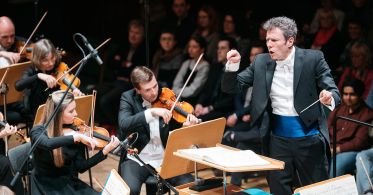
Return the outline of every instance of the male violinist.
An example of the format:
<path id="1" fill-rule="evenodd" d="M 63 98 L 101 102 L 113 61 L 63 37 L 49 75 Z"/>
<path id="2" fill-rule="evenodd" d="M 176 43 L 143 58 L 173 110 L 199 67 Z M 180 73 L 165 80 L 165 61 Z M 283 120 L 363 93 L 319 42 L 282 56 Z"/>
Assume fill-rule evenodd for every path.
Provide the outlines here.
<path id="1" fill-rule="evenodd" d="M 152 71 L 146 67 L 142 66 L 137 66 L 132 72 L 130 76 L 134 89 L 122 93 L 119 111 L 119 136 L 122 141 L 129 133 L 138 132 L 138 138 L 133 146 L 138 149 L 140 158 L 146 163 L 155 168 L 160 167 L 163 161 L 163 156 L 169 131 L 174 130 L 176 126 L 172 118 L 172 114 L 169 110 L 162 108 L 152 108 L 151 104 L 157 100 L 160 92 L 156 79 Z M 130 188 L 131 195 L 136 195 L 140 194 L 141 186 L 151 174 L 136 158 L 131 155 L 122 154 L 119 166 L 121 176 Z M 172 178 L 168 181 L 173 185 L 179 185 L 193 180 L 190 174 Z M 189 114 L 186 120 L 182 125 L 187 126 L 193 125 L 198 123 L 198 119 L 193 115 Z M 147 186 L 147 194 L 155 194 L 155 190 L 153 186 Z"/>
<path id="2" fill-rule="evenodd" d="M 10 18 L 6 16 L 2 16 L 1 18 L 0 16 L 0 68 L 5 67 L 11 64 L 17 63 L 20 59 L 20 55 L 17 51 L 17 48 L 15 48 L 15 28 L 13 23 Z"/>
<path id="3" fill-rule="evenodd" d="M 15 27 L 12 21 L 9 17 L 5 16 L 1 16 L 0 19 L 0 68 L 7 67 L 12 64 L 20 62 L 20 55 L 17 51 L 16 44 Z M 12 124 L 17 123 L 23 120 L 24 116 L 23 115 L 23 102 L 14 102 L 16 103 L 7 104 L 7 110 L 6 117 L 7 121 Z M 0 111 L 5 111 L 1 106 Z M 0 75 L 0 80 L 2 79 L 3 75 Z"/>

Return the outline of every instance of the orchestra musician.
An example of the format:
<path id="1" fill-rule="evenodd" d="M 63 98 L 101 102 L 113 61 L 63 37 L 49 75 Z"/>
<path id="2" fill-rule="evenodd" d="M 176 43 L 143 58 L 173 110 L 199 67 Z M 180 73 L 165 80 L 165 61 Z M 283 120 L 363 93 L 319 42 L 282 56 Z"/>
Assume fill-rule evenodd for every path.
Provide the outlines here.
<path id="1" fill-rule="evenodd" d="M 139 157 L 146 163 L 156 168 L 160 167 L 163 161 L 163 156 L 169 131 L 173 131 L 178 124 L 172 118 L 172 114 L 167 108 L 152 108 L 151 104 L 157 100 L 159 95 L 159 89 L 157 81 L 153 73 L 149 68 L 143 66 L 139 66 L 134 68 L 130 76 L 134 89 L 122 93 L 119 111 L 119 134 L 121 140 L 132 133 L 137 132 L 139 137 L 133 146 L 139 150 Z M 131 195 L 136 195 L 140 194 L 141 186 L 151 174 L 136 158 L 131 155 L 122 154 L 119 166 L 120 174 L 129 187 Z M 190 175 L 183 175 L 172 178 L 169 182 L 173 185 L 178 185 L 194 180 Z M 182 126 L 190 126 L 198 123 L 198 119 L 193 114 L 188 114 L 187 119 Z M 155 194 L 156 190 L 153 186 L 146 186 L 147 190 L 147 194 Z"/>
<path id="2" fill-rule="evenodd" d="M 16 90 L 20 91 L 24 90 L 25 95 L 25 99 L 24 103 L 25 108 L 30 114 L 32 118 L 34 117 L 39 106 L 39 105 L 44 104 L 48 97 L 51 92 L 58 90 L 57 79 L 55 75 L 56 71 L 60 65 L 62 65 L 60 53 L 56 49 L 50 40 L 46 39 L 41 39 L 35 43 L 32 54 L 31 66 L 26 69 L 23 73 L 22 78 L 16 82 L 15 86 Z M 82 95 L 82 92 L 78 88 L 73 86 L 73 94 L 78 95 Z"/>
<path id="3" fill-rule="evenodd" d="M 22 181 L 19 178 L 16 183 L 14 187 L 10 187 L 10 183 L 13 178 L 13 175 L 11 169 L 10 161 L 9 161 L 8 157 L 5 156 L 5 144 L 3 140 L 4 137 L 12 135 L 16 133 L 18 127 L 12 126 L 6 123 L 6 125 L 1 128 L 0 131 L 0 186 L 6 186 L 16 193 L 17 195 L 20 194 L 24 194 Z M 2 113 L 0 111 L 0 119 L 2 122 L 4 118 Z"/>
<path id="4" fill-rule="evenodd" d="M 96 144 L 93 138 L 77 132 L 73 125 L 74 119 L 77 117 L 76 106 L 73 93 L 68 92 L 65 99 L 62 102 L 61 106 L 52 122 L 44 129 L 42 125 L 37 125 L 31 130 L 30 135 L 32 143 L 41 136 L 40 141 L 33 155 L 34 170 L 32 174 L 31 184 L 32 190 L 31 194 L 66 194 L 70 195 L 77 194 L 100 194 L 78 178 L 78 172 L 82 173 L 105 159 L 110 151 L 116 148 L 119 144 L 119 140 L 114 136 L 111 137 L 111 141 L 101 150 L 89 159 L 85 159 L 85 145 L 94 148 Z M 44 117 L 41 123 L 45 124 L 53 111 L 62 98 L 65 91 L 59 90 L 51 94 L 48 98 L 45 106 Z"/>
<path id="5" fill-rule="evenodd" d="M 20 54 L 19 54 L 15 45 L 16 40 L 15 33 L 15 27 L 12 21 L 9 17 L 5 16 L 1 16 L 3 17 L 0 17 L 0 68 L 9 66 L 11 64 L 17 63 L 20 59 Z"/>

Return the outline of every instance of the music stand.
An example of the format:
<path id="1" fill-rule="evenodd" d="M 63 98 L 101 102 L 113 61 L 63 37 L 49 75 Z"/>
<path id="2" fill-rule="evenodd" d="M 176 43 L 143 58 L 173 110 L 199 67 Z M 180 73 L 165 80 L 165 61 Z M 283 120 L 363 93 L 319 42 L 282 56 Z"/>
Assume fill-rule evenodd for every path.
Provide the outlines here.
<path id="1" fill-rule="evenodd" d="M 209 190 L 203 193 L 217 192 L 221 194 L 227 194 L 227 191 L 234 191 L 241 190 L 239 187 L 231 185 L 227 185 L 226 178 L 226 172 L 262 171 L 265 170 L 275 170 L 284 169 L 284 162 L 262 156 L 260 157 L 270 162 L 270 164 L 266 165 L 242 167 L 224 167 L 195 158 L 178 153 L 178 149 L 188 149 L 196 146 L 199 148 L 213 147 L 218 146 L 233 150 L 238 150 L 238 149 L 225 146 L 220 144 L 223 134 L 226 122 L 225 118 L 220 118 L 196 125 L 179 129 L 170 133 L 165 151 L 165 154 L 162 166 L 159 172 L 163 178 L 168 178 L 195 171 L 195 177 L 197 181 L 197 170 L 203 169 L 209 167 L 213 167 L 223 171 L 223 188 L 217 188 Z M 192 184 L 186 184 L 181 186 L 177 187 L 181 194 L 195 194 L 199 192 L 188 189 Z"/>
<path id="2" fill-rule="evenodd" d="M 159 171 L 160 176 L 166 179 L 187 173 L 195 171 L 195 165 L 194 161 L 187 160 L 176 156 L 173 153 L 180 149 L 187 149 L 195 146 L 200 148 L 211 147 L 217 146 L 215 145 L 221 142 L 226 122 L 226 118 L 221 118 L 213 120 L 208 121 L 195 125 L 181 128 L 170 132 L 164 154 L 164 158 L 163 163 Z M 197 170 L 208 168 L 208 166 L 199 166 Z"/>
<path id="3" fill-rule="evenodd" d="M 83 96 L 75 97 L 76 106 L 76 110 L 79 117 L 81 119 L 84 121 L 88 122 L 90 118 L 90 112 L 93 99 L 93 96 L 91 95 L 87 95 Z M 41 122 L 44 111 L 45 104 L 43 104 L 39 106 L 36 113 L 34 121 L 34 125 L 42 123 Z"/>
<path id="4" fill-rule="evenodd" d="M 358 194 L 357 188 L 354 176 L 350 175 L 351 174 L 348 174 L 322 181 L 305 186 L 295 189 L 294 194 L 302 195 L 307 194 L 332 194 L 345 195 Z"/>
<path id="5" fill-rule="evenodd" d="M 1 87 L 0 85 L 1 90 L 0 101 L 0 105 L 4 105 L 4 119 L 7 120 L 7 110 L 6 106 L 8 103 L 12 103 L 23 100 L 23 92 L 20 92 L 15 89 L 15 82 L 21 78 L 23 73 L 26 68 L 30 66 L 31 62 L 29 61 L 27 62 L 13 64 L 7 67 L 0 68 L 0 75 L 4 75 L 7 70 L 7 75 L 3 78 L 3 82 Z M 4 139 L 5 143 L 6 151 L 8 151 L 8 141 L 6 136 Z"/>
<path id="6" fill-rule="evenodd" d="M 1 97 L 0 95 L 0 105 L 5 105 L 9 103 L 13 103 L 19 101 L 23 99 L 23 92 L 21 91 L 17 91 L 15 88 L 15 82 L 19 80 L 22 76 L 23 73 L 26 68 L 30 66 L 31 62 L 29 61 L 27 62 L 20 63 L 16 64 L 13 64 L 8 67 L 0 68 L 0 75 L 4 75 L 4 74 L 8 68 L 9 69 L 7 75 L 4 80 L 3 84 L 7 85 L 7 89 L 8 89 L 4 95 L 3 93 Z"/>
<path id="7" fill-rule="evenodd" d="M 222 138 L 226 121 L 224 117 L 217 119 L 205 122 L 195 125 L 187 127 L 183 127 L 174 131 L 170 132 L 167 143 L 164 153 L 163 163 L 161 168 L 155 171 L 152 167 L 143 162 L 141 158 L 135 153 L 133 154 L 135 158 L 141 162 L 144 166 L 157 180 L 157 194 L 161 194 L 162 189 L 162 185 L 165 185 L 171 190 L 178 194 L 176 189 L 168 183 L 165 179 L 184 174 L 192 172 L 197 169 L 196 163 L 174 156 L 173 153 L 180 149 L 186 149 L 192 147 L 207 147 L 214 146 L 218 143 L 220 143 Z M 197 168 L 200 169 L 207 168 L 206 166 Z"/>

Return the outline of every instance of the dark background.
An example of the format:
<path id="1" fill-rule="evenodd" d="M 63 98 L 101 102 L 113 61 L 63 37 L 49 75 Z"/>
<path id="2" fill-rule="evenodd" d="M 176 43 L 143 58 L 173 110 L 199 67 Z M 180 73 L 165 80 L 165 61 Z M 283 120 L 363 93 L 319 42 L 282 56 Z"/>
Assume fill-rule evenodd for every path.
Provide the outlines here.
<path id="1" fill-rule="evenodd" d="M 144 5 L 145 0 L 119 0 L 115 1 L 111 0 L 6 0 L 0 7 L 0 15 L 5 15 L 10 17 L 15 24 L 16 30 L 16 35 L 28 38 L 34 28 L 44 13 L 48 11 L 47 15 L 34 36 L 32 41 L 36 41 L 39 37 L 44 37 L 49 39 L 58 47 L 64 49 L 67 53 L 63 60 L 71 66 L 80 60 L 83 56 L 74 43 L 72 38 L 73 34 L 79 32 L 87 37 L 92 46 L 96 47 L 109 37 L 113 39 L 99 51 L 99 55 L 105 60 L 105 55 L 110 52 L 110 47 L 118 43 L 127 41 L 127 27 L 128 23 L 131 19 L 144 18 Z M 317 8 L 320 7 L 320 1 L 314 0 L 190 0 L 191 8 L 191 14 L 196 15 L 197 10 L 204 4 L 212 5 L 217 11 L 220 16 L 229 11 L 233 11 L 239 13 L 244 13 L 248 10 L 252 10 L 251 20 L 258 22 L 265 20 L 271 17 L 284 15 L 295 19 L 301 31 L 303 23 L 310 22 Z M 148 32 L 150 39 L 149 44 L 151 48 L 156 49 L 158 46 L 158 37 L 157 33 L 163 21 L 171 12 L 171 8 L 172 0 L 147 0 L 149 3 L 149 28 Z M 92 59 L 84 68 L 81 76 L 86 84 L 95 83 L 105 77 L 104 74 L 104 66 L 98 66 Z M 343 0 L 336 0 L 336 6 L 342 10 L 345 10 L 351 1 Z"/>
<path id="2" fill-rule="evenodd" d="M 72 35 L 77 32 L 84 34 L 91 41 L 96 42 L 100 42 L 111 36 L 115 42 L 126 38 L 127 23 L 131 19 L 144 17 L 144 0 L 124 0 L 120 1 L 106 0 L 40 0 L 36 1 L 28 0 L 8 0 L 4 6 L 1 6 L 1 15 L 6 15 L 13 19 L 16 27 L 16 34 L 19 36 L 28 37 L 45 11 L 48 11 L 48 14 L 37 32 L 37 36 L 43 35 L 52 40 L 53 43 L 68 50 L 74 49 L 74 45 L 72 39 Z M 313 0 L 279 0 L 273 1 L 259 0 L 255 1 L 251 0 L 231 0 L 227 1 L 215 0 L 191 0 L 192 11 L 195 15 L 197 9 L 204 4 L 209 4 L 214 6 L 221 15 L 226 11 L 232 11 L 243 12 L 247 9 L 253 9 L 253 18 L 261 20 L 274 16 L 284 15 L 294 18 L 300 24 L 311 19 L 316 8 L 320 5 L 319 1 Z M 150 4 L 150 18 L 155 21 L 158 18 L 166 17 L 170 10 L 171 0 L 148 0 Z M 157 25 L 150 25 L 149 34 L 156 29 Z M 157 11 L 163 4 L 167 11 Z"/>

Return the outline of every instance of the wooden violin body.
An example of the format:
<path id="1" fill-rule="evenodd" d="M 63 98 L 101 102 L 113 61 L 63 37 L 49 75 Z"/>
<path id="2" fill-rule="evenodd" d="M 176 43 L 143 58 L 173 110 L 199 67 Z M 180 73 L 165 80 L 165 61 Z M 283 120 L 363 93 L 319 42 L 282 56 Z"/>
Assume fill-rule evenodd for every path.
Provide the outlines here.
<path id="1" fill-rule="evenodd" d="M 95 126 L 93 129 L 92 134 L 93 132 L 93 138 L 96 142 L 96 146 L 95 149 L 103 149 L 111 140 L 109 132 L 104 128 Z M 76 126 L 78 131 L 76 132 L 83 134 L 87 136 L 89 136 L 91 129 L 91 127 L 85 124 L 85 123 L 82 119 L 78 118 L 75 118 L 74 121 L 73 125 Z M 85 144 L 88 145 L 90 144 Z"/>
<path id="2" fill-rule="evenodd" d="M 160 93 L 158 99 L 156 102 L 152 103 L 152 107 L 161 108 L 171 109 L 173 105 L 176 100 L 176 96 L 172 90 L 168 88 L 162 88 L 162 90 L 161 95 Z M 193 106 L 188 103 L 189 102 L 176 102 L 176 104 L 174 110 L 172 111 L 172 115 L 173 119 L 180 123 L 184 123 L 186 120 L 188 114 L 193 114 L 194 110 Z"/>
<path id="3" fill-rule="evenodd" d="M 73 74 L 68 74 L 64 75 L 65 73 L 65 72 L 69 70 L 69 68 L 66 63 L 61 62 L 57 67 L 55 73 L 53 73 L 53 75 L 58 81 L 56 82 L 60 85 L 60 89 L 62 90 L 66 90 L 71 82 L 74 76 Z M 75 87 L 79 87 L 80 86 L 80 82 L 79 78 L 76 78 L 73 83 L 74 88 Z M 63 78 L 59 79 L 58 78 L 62 77 Z"/>

